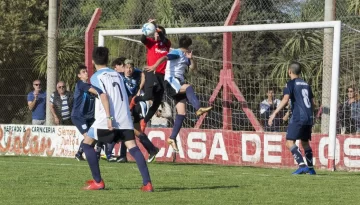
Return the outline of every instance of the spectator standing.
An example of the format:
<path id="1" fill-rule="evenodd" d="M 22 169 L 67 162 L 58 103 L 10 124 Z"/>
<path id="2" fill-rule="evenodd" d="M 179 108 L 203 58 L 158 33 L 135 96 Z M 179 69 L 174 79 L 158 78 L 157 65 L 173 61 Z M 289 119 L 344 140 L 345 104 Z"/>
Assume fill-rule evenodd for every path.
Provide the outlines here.
<path id="1" fill-rule="evenodd" d="M 32 124 L 35 125 L 43 125 L 45 124 L 46 114 L 46 92 L 41 90 L 41 81 L 37 79 L 33 83 L 33 85 L 34 91 L 28 93 L 27 97 L 28 105 L 29 110 L 32 111 Z"/>
<path id="2" fill-rule="evenodd" d="M 56 91 L 51 95 L 50 102 L 50 109 L 54 119 L 54 124 L 57 125 L 72 125 L 71 118 L 71 112 L 73 104 L 73 93 L 69 91 L 66 91 L 66 86 L 65 82 L 61 81 L 60 80 L 57 84 L 57 91 Z"/>
<path id="3" fill-rule="evenodd" d="M 273 111 L 279 106 L 280 102 L 280 100 L 279 99 L 275 99 L 275 89 L 273 88 L 268 88 L 267 91 L 267 99 L 263 100 L 260 104 L 260 110 L 261 118 L 264 122 L 264 130 L 267 131 L 272 131 L 279 132 L 280 130 L 281 119 L 278 116 L 274 119 L 273 126 L 269 126 L 268 124 L 268 120 Z"/>
<path id="4" fill-rule="evenodd" d="M 360 98 L 358 90 L 353 86 L 349 86 L 347 89 L 347 99 L 340 107 L 339 119 L 341 120 L 342 133 L 347 134 L 351 133 L 355 133 L 359 134 L 360 132 Z"/>

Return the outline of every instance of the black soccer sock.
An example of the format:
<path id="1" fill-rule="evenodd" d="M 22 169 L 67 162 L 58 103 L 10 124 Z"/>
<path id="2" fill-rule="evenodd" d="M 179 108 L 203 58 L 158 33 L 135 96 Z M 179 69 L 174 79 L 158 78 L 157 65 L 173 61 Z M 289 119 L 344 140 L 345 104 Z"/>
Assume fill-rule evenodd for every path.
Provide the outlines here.
<path id="1" fill-rule="evenodd" d="M 292 153 L 294 158 L 300 167 L 301 166 L 305 166 L 305 164 L 301 153 L 299 147 L 298 149 L 297 145 L 294 144 L 290 149 L 291 153 Z"/>
<path id="2" fill-rule="evenodd" d="M 170 138 L 171 139 L 175 140 L 182 126 L 182 124 L 185 118 L 185 115 L 181 115 L 177 114 L 175 118 L 174 125 Z"/>
<path id="3" fill-rule="evenodd" d="M 191 85 L 187 87 L 186 92 L 187 99 L 190 103 L 195 109 L 196 111 L 200 109 L 200 103 L 196 95 L 195 94 L 193 87 Z"/>
<path id="4" fill-rule="evenodd" d="M 155 152 L 155 147 L 152 143 L 148 138 L 146 134 L 142 133 L 139 136 L 139 140 L 144 147 L 147 151 L 150 154 Z"/>
<path id="5" fill-rule="evenodd" d="M 135 147 L 134 147 L 130 149 L 129 150 L 130 153 L 136 161 L 138 168 L 142 176 L 143 180 L 143 185 L 147 185 L 151 181 L 148 168 L 144 157 L 140 150 L 136 145 Z"/>
<path id="6" fill-rule="evenodd" d="M 120 154 L 120 158 L 126 158 L 127 152 L 127 148 L 124 141 L 121 141 Z"/>
<path id="7" fill-rule="evenodd" d="M 161 104 L 161 99 L 158 99 L 154 100 L 154 101 L 152 105 L 149 109 L 144 119 L 144 120 L 146 123 L 150 121 L 153 116 L 157 111 L 159 107 Z"/>
<path id="8" fill-rule="evenodd" d="M 77 155 L 82 155 L 84 151 L 83 150 L 83 141 L 85 140 L 82 140 L 79 146 L 78 150 Z"/>
<path id="9" fill-rule="evenodd" d="M 304 149 L 305 153 L 305 156 L 307 164 L 309 168 L 313 168 L 313 156 L 312 149 L 309 145 L 309 147 L 307 147 Z"/>
<path id="10" fill-rule="evenodd" d="M 87 144 L 83 144 L 83 149 L 88 163 L 94 180 L 98 183 L 101 181 L 101 177 L 99 165 L 99 162 L 97 158 L 96 153 L 93 146 Z"/>

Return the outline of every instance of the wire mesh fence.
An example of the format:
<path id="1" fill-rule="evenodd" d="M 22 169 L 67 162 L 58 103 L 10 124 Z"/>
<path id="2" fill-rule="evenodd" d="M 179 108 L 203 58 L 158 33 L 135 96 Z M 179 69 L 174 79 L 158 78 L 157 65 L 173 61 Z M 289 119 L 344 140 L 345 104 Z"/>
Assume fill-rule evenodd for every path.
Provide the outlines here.
<path id="1" fill-rule="evenodd" d="M 65 80 L 71 90 L 77 77 L 73 71 L 76 66 L 84 61 L 84 32 L 94 11 L 98 6 L 103 11 L 97 29 L 115 29 L 138 28 L 150 18 L 156 18 L 158 23 L 167 27 L 214 26 L 223 25 L 235 0 L 214 1 L 190 0 L 154 0 L 150 1 L 138 0 L 59 0 L 58 24 L 59 28 L 59 39 L 58 80 Z M 2 12 L 0 18 L 4 24 L 0 25 L 0 83 L 1 89 L 0 96 L 3 100 L 3 104 L 0 108 L 1 115 L 0 123 L 31 123 L 31 113 L 27 108 L 26 96 L 32 89 L 32 81 L 39 78 L 46 84 L 46 29 L 48 4 L 38 0 L 32 0 L 27 4 L 21 1 L 14 1 L 0 0 Z M 277 64 L 286 63 L 289 59 L 282 51 L 288 38 L 280 35 L 275 35 L 270 32 L 252 34 L 235 34 L 233 48 L 233 67 L 235 75 L 235 80 L 239 88 L 257 96 L 249 101 L 254 103 L 251 107 L 256 115 L 260 114 L 258 104 L 266 95 L 267 84 L 271 82 L 271 74 L 276 68 Z M 320 21 L 324 20 L 324 13 L 325 1 L 313 0 L 241 0 L 239 16 L 234 23 L 239 25 L 293 22 Z M 336 19 L 344 22 L 342 39 L 340 91 L 340 104 L 348 97 L 345 91 L 349 86 L 351 81 L 359 87 L 358 58 L 357 52 L 359 48 L 358 40 L 360 26 L 359 7 L 355 0 L 336 0 Z M 201 50 L 198 61 L 201 67 L 214 69 L 207 71 L 212 73 L 212 78 L 198 77 L 189 79 L 201 84 L 198 89 L 198 93 L 206 93 L 202 100 L 206 102 L 215 87 L 214 82 L 218 82 L 219 71 L 222 67 L 222 35 L 203 36 L 194 36 L 196 42 L 194 50 Z M 313 55 L 302 56 L 301 60 L 314 64 L 312 68 L 315 74 L 321 76 L 322 60 L 323 32 L 306 31 L 287 34 L 298 39 L 319 41 L 320 50 Z M 112 44 L 112 59 L 126 53 L 128 57 L 136 60 L 139 66 L 145 63 L 143 48 L 139 45 L 120 50 L 124 45 Z M 241 125 L 234 129 L 244 130 L 251 128 L 249 121 L 236 119 L 247 119 L 238 104 L 234 103 L 233 108 L 234 124 Z M 219 97 L 213 117 L 208 118 L 215 120 L 204 124 L 212 125 L 203 128 L 221 128 L 222 104 Z M 189 116 L 185 126 L 192 127 L 196 120 L 195 116 Z M 269 72 L 263 76 L 256 75 L 256 71 L 265 69 Z M 281 95 L 281 85 L 277 83 L 276 95 Z M 260 79 L 263 84 L 253 84 Z M 14 13 L 24 13 L 22 17 Z M 143 52 L 141 57 L 136 54 Z M 244 74 L 245 67 L 248 71 Z"/>

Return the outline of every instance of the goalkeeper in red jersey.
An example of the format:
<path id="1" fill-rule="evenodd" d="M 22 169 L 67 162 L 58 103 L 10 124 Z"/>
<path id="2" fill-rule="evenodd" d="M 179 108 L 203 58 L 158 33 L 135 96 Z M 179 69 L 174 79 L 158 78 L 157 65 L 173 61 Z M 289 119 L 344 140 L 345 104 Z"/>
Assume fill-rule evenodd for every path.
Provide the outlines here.
<path id="1" fill-rule="evenodd" d="M 132 109 L 138 102 L 143 101 L 147 101 L 151 100 L 153 101 L 152 105 L 149 109 L 145 117 L 140 121 L 141 131 L 144 132 L 146 125 L 157 111 L 162 101 L 163 96 L 164 92 L 164 80 L 166 65 L 165 61 L 159 65 L 155 71 L 148 72 L 144 71 L 145 77 L 144 96 L 137 96 L 133 98 L 130 104 L 130 109 Z M 143 34 L 141 38 L 141 42 L 146 46 L 147 50 L 147 65 L 150 66 L 156 64 L 157 60 L 167 55 L 170 49 L 171 45 L 170 40 L 166 38 L 166 33 L 165 29 L 161 26 L 157 26 L 154 19 L 150 19 L 149 22 L 154 24 L 156 28 L 157 28 L 153 38 L 147 37 Z"/>

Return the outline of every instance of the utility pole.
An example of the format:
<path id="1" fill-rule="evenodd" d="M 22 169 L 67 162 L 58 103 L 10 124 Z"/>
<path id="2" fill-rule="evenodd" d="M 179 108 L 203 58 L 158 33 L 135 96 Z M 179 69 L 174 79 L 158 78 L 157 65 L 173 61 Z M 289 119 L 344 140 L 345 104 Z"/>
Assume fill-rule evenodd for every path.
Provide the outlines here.
<path id="1" fill-rule="evenodd" d="M 47 99 L 46 114 L 46 125 L 50 125 L 53 124 L 53 120 L 50 108 L 49 102 L 51 94 L 56 90 L 57 70 L 57 30 L 58 4 L 58 0 L 49 0 L 49 7 L 48 26 L 48 30 L 47 63 L 47 89 L 46 94 L 47 92 L 46 101 Z"/>
<path id="2" fill-rule="evenodd" d="M 333 28 L 324 28 L 323 55 L 323 63 L 322 94 L 322 98 L 321 100 L 322 106 L 321 125 L 321 133 L 329 133 L 330 112 L 330 108 L 331 86 L 332 62 L 333 42 Z M 325 0 L 324 17 L 324 21 L 334 21 L 336 16 L 335 7 L 336 0 Z"/>

